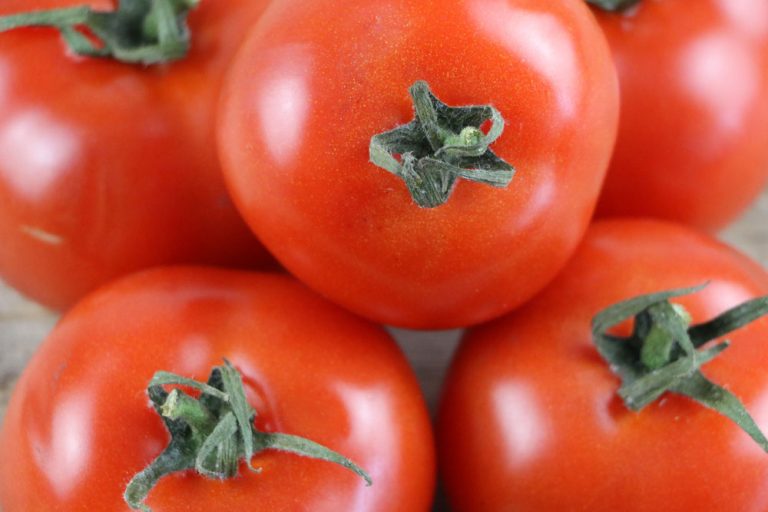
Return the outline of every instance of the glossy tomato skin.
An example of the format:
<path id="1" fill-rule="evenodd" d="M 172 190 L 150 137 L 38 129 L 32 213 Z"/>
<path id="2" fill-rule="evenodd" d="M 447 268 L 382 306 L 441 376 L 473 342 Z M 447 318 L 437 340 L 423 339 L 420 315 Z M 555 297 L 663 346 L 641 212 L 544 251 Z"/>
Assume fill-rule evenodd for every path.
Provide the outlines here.
<path id="1" fill-rule="evenodd" d="M 616 149 L 598 206 L 598 216 L 626 215 L 658 217 L 685 223 L 707 230 L 716 230 L 734 219 L 758 196 L 768 176 L 768 4 L 762 0 L 697 0 L 693 2 L 683 0 L 643 1 L 627 14 L 609 14 L 595 10 L 611 46 L 619 75 L 621 92 L 621 118 Z"/>
<path id="2" fill-rule="evenodd" d="M 156 512 L 272 511 L 428 511 L 434 482 L 434 458 L 431 427 L 417 383 L 403 355 L 384 331 L 322 300 L 288 277 L 219 270 L 179 268 L 149 271 L 121 281 L 85 299 L 63 319 L 39 351 L 17 385 L 0 438 L 0 505 L 5 512 L 70 511 L 129 511 L 121 496 L 128 479 L 159 454 L 169 438 L 158 415 L 150 408 L 145 389 L 154 372 L 163 369 L 201 380 L 226 357 L 243 373 L 249 401 L 257 411 L 257 428 L 300 435 L 321 443 L 345 455 L 369 471 L 375 483 L 370 488 L 354 474 L 333 464 L 276 452 L 264 452 L 253 459 L 263 472 L 255 475 L 242 467 L 240 477 L 222 483 L 187 473 L 165 478 L 151 493 L 146 503 Z"/>
<path id="3" fill-rule="evenodd" d="M 265 0 L 246 1 L 205 1 L 189 16 L 194 46 L 185 61 L 150 68 L 72 56 L 53 29 L 23 29 L 0 34 L 0 240 L 0 277 L 33 299 L 61 310 L 90 290 L 116 277 L 138 269 L 167 263 L 201 263 L 235 266 L 257 266 L 269 261 L 266 252 L 245 226 L 231 203 L 221 177 L 213 139 L 213 123 L 221 76 L 245 33 L 269 3 Z M 76 1 L 3 1 L 0 14 L 80 4 Z M 92 2 L 96 7 L 111 8 L 110 1 Z"/>
<path id="4" fill-rule="evenodd" d="M 615 136 L 617 85 L 606 45 L 591 15 L 581 1 L 539 2 L 528 0 L 466 0 L 405 2 L 393 0 L 307 0 L 298 5 L 292 1 L 274 3 L 244 45 L 230 71 L 223 91 L 218 139 L 225 175 L 236 203 L 249 225 L 281 263 L 315 290 L 351 310 L 382 323 L 419 328 L 442 328 L 467 325 L 492 318 L 520 304 L 552 278 L 578 243 L 592 213 Z M 461 181 L 446 204 L 429 210 L 415 206 L 402 180 L 369 162 L 369 138 L 411 120 L 414 112 L 407 89 L 418 80 L 427 80 L 434 94 L 449 105 L 493 104 L 506 119 L 506 131 L 491 149 L 518 168 L 512 184 L 503 190 Z"/>
<path id="5" fill-rule="evenodd" d="M 620 383 L 599 356 L 591 341 L 590 322 L 594 314 L 611 304 L 636 295 L 711 281 L 704 291 L 678 300 L 689 310 L 695 322 L 706 320 L 747 299 L 768 294 L 768 275 L 758 265 L 723 244 L 681 226 L 656 221 L 619 219 L 594 223 L 574 257 L 555 281 L 531 302 L 510 315 L 467 332 L 447 377 L 438 420 L 438 450 L 443 478 L 454 510 L 476 512 L 510 510 L 525 512 L 583 511 L 676 512 L 695 510 L 704 512 L 767 511 L 765 482 L 768 475 L 768 457 L 745 433 L 724 417 L 685 398 L 668 394 L 639 413 L 629 412 L 615 393 Z M 767 320 L 762 319 L 728 336 L 733 345 L 703 369 L 706 375 L 739 396 L 764 430 L 768 427 Z"/>

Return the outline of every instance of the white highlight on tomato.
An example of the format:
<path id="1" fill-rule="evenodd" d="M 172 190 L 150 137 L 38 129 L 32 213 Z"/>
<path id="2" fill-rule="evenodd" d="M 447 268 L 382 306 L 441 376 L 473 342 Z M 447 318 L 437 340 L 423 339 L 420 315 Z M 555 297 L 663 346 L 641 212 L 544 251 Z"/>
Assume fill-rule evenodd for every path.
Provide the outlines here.
<path id="1" fill-rule="evenodd" d="M 509 454 L 504 458 L 516 465 L 522 464 L 534 458 L 544 449 L 548 436 L 546 419 L 540 408 L 540 400 L 529 386 L 515 381 L 506 381 L 495 388 L 492 397 L 494 412 L 498 419 L 498 423 L 505 433 L 504 438 L 506 446 L 501 447 Z"/>
<path id="2" fill-rule="evenodd" d="M 4 162 L 0 169 L 0 177 L 22 197 L 32 202 L 40 201 L 61 180 L 66 178 L 66 172 L 70 167 L 72 161 L 77 158 L 79 147 L 78 140 L 69 127 L 55 121 L 47 114 L 41 110 L 31 109 L 19 113 L 5 122 L 0 129 L 0 162 Z"/>
<path id="3" fill-rule="evenodd" d="M 269 141 L 254 141 L 254 144 L 264 144 L 276 162 L 281 165 L 287 165 L 294 159 L 301 143 L 308 113 L 310 88 L 306 78 L 310 67 L 310 60 L 303 46 L 296 45 L 284 48 L 270 57 L 279 62 L 279 71 L 273 79 L 267 81 L 257 96 L 259 116 L 263 134 L 269 137 Z M 268 69 L 274 69 L 273 65 Z"/>
<path id="4" fill-rule="evenodd" d="M 92 400 L 82 394 L 74 394 L 59 401 L 51 416 L 50 431 L 30 434 L 30 439 L 37 464 L 58 496 L 65 500 L 74 490 L 74 486 L 82 481 L 71 476 L 85 470 L 91 457 L 92 439 Z"/>
<path id="5" fill-rule="evenodd" d="M 508 4 L 507 0 L 477 0 L 471 3 L 471 17 L 480 28 L 493 34 L 504 45 L 506 50 L 517 56 L 523 62 L 534 69 L 548 81 L 548 86 L 553 92 L 558 106 L 564 113 L 567 119 L 572 118 L 578 106 L 573 104 L 573 99 L 581 97 L 582 84 L 580 80 L 583 63 L 578 62 L 576 49 L 573 45 L 573 35 L 563 30 L 561 24 L 552 15 L 545 12 L 533 13 L 531 5 L 526 5 L 524 9 L 516 9 Z M 546 2 L 542 2 L 542 11 L 549 9 Z M 511 77 L 509 81 L 514 81 L 516 77 Z"/>

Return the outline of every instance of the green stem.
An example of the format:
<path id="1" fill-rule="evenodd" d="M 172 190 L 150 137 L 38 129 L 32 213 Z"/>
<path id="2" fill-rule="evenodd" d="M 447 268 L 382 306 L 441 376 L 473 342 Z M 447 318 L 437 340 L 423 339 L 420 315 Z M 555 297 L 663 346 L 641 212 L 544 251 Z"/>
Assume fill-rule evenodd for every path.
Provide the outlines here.
<path id="1" fill-rule="evenodd" d="M 414 106 L 415 118 L 412 122 L 372 137 L 369 148 L 371 162 L 403 179 L 417 205 L 426 209 L 444 204 L 450 196 L 457 180 L 461 178 L 500 188 L 507 187 L 515 173 L 513 167 L 494 154 L 490 147 L 501 135 L 504 129 L 504 120 L 499 112 L 490 105 L 481 106 L 449 107 L 434 96 L 426 82 L 417 80 L 409 90 Z M 488 121 L 492 124 L 487 135 L 481 130 L 481 126 Z"/>
<path id="2" fill-rule="evenodd" d="M 187 15 L 197 4 L 199 0 L 121 0 L 116 10 L 106 12 L 94 10 L 87 6 L 39 11 L 33 11 L 0 17 L 0 32 L 27 27 L 50 27 L 58 29 L 71 51 L 82 56 L 111 58 L 122 62 L 136 64 L 157 64 L 183 58 L 190 48 L 190 37 L 187 25 Z M 96 40 L 82 32 L 85 27 Z"/>
<path id="3" fill-rule="evenodd" d="M 691 326 L 691 316 L 681 307 L 671 303 L 670 299 L 700 291 L 702 286 L 639 296 L 616 304 L 598 313 L 592 321 L 593 340 L 600 354 L 622 381 L 619 394 L 628 408 L 638 411 L 668 392 L 685 395 L 731 419 L 768 453 L 768 441 L 737 397 L 724 388 L 708 380 L 700 370 L 701 366 L 718 356 L 729 346 L 728 342 L 721 342 L 708 349 L 698 348 L 768 313 L 768 297 L 754 299 L 732 309 L 707 322 Z M 609 329 L 633 317 L 635 327 L 631 337 L 623 338 L 609 334 Z"/>
<path id="4" fill-rule="evenodd" d="M 278 450 L 338 464 L 354 472 L 371 485 L 371 478 L 364 470 L 342 455 L 308 439 L 287 434 L 259 432 L 253 424 L 256 413 L 247 402 L 241 374 L 226 360 L 224 365 L 213 369 L 207 384 L 165 372 L 158 372 L 149 384 L 148 394 L 155 408 L 163 417 L 172 439 L 162 454 L 134 477 L 125 490 L 124 499 L 132 509 L 151 512 L 144 502 L 154 486 L 166 475 L 187 470 L 195 470 L 198 474 L 212 479 L 225 480 L 236 476 L 240 462 L 244 461 L 256 473 L 261 471 L 251 466 L 253 455 L 265 450 Z M 175 388 L 169 394 L 161 387 L 166 385 L 190 387 L 201 392 L 200 398 L 194 398 Z"/>
<path id="5" fill-rule="evenodd" d="M 194 430 L 203 435 L 209 435 L 211 426 L 215 424 L 215 419 L 209 411 L 197 400 L 175 388 L 168 396 L 165 402 L 160 409 L 162 416 L 171 420 L 182 420 Z"/>
<path id="6" fill-rule="evenodd" d="M 590 4 L 609 12 L 620 12 L 625 11 L 641 2 L 643 0 L 585 0 Z"/>
<path id="7" fill-rule="evenodd" d="M 636 316 L 635 336 L 642 340 L 641 355 L 641 362 L 649 369 L 653 370 L 661 368 L 672 360 L 673 350 L 678 340 L 684 337 L 684 332 L 688 327 L 689 315 L 683 317 L 678 306 L 665 301 L 652 305 Z"/>

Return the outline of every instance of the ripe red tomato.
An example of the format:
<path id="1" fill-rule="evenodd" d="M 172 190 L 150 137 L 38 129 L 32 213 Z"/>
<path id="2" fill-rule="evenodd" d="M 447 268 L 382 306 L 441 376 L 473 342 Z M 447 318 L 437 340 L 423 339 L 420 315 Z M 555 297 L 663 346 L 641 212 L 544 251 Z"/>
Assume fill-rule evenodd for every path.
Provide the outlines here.
<path id="1" fill-rule="evenodd" d="M 255 511 L 392 511 L 423 512 L 429 509 L 434 484 L 434 456 L 430 423 L 418 385 L 403 355 L 384 331 L 320 299 L 285 276 L 192 268 L 152 270 L 116 283 L 79 303 L 59 324 L 27 368 L 15 390 L 0 437 L 0 506 L 6 512 L 97 510 L 101 512 L 129 510 L 122 497 L 128 480 L 158 455 L 168 441 L 168 433 L 143 392 L 155 372 L 161 369 L 205 382 L 212 366 L 220 366 L 225 357 L 243 373 L 248 400 L 257 412 L 257 429 L 300 435 L 338 451 L 367 470 L 374 480 L 370 488 L 356 475 L 334 464 L 267 450 L 252 460 L 263 472 L 254 475 L 241 466 L 240 477 L 225 481 L 208 480 L 188 472 L 163 478 L 145 502 L 156 512 L 242 510 Z"/>
<path id="2" fill-rule="evenodd" d="M 614 140 L 616 123 L 617 85 L 607 48 L 590 12 L 581 1 L 475 0 L 388 2 L 377 0 L 308 0 L 297 4 L 290 1 L 274 3 L 242 48 L 229 73 L 222 97 L 218 139 L 225 175 L 238 208 L 257 235 L 289 270 L 325 296 L 353 311 L 382 323 L 421 328 L 462 326 L 486 320 L 521 304 L 553 277 L 577 245 L 590 218 Z M 490 149 L 518 169 L 512 183 L 503 190 L 461 180 L 446 204 L 433 208 L 418 208 L 400 178 L 368 162 L 370 138 L 414 119 L 408 88 L 419 80 L 427 81 L 435 96 L 450 106 L 493 105 L 506 121 L 506 129 Z"/>
<path id="3" fill-rule="evenodd" d="M 0 240 L 0 277 L 34 299 L 54 308 L 65 308 L 92 288 L 133 270 L 165 263 L 201 263 L 256 267 L 269 259 L 232 206 L 220 175 L 213 139 L 213 120 L 221 76 L 244 34 L 260 15 L 267 1 L 205 1 L 191 13 L 192 49 L 186 59 L 175 63 L 145 68 L 104 60 L 71 56 L 54 29 L 20 29 L 0 34 Z M 41 8 L 79 5 L 79 1 L 5 0 L 0 8 L 2 14 Z M 91 4 L 111 8 L 111 2 L 100 1 Z"/>
<path id="4" fill-rule="evenodd" d="M 599 216 L 626 215 L 654 216 L 682 222 L 709 230 L 720 228 L 738 216 L 759 194 L 768 176 L 768 6 L 764 0 L 667 0 L 659 1 L 641 0 L 637 6 L 624 14 L 595 11 L 612 49 L 619 75 L 621 92 L 621 117 L 616 150 L 598 206 Z"/>
<path id="5" fill-rule="evenodd" d="M 531 302 L 510 315 L 468 332 L 448 375 L 438 420 L 438 443 L 441 468 L 454 510 L 474 512 L 512 510 L 544 512 L 570 510 L 645 512 L 652 510 L 717 512 L 765 510 L 765 481 L 768 476 L 768 456 L 739 427 L 719 414 L 681 396 L 669 393 L 637 414 L 628 410 L 616 394 L 620 382 L 599 356 L 592 342 L 590 324 L 593 316 L 607 306 L 641 294 L 711 282 L 703 291 L 675 299 L 689 311 L 697 324 L 751 298 L 768 294 L 768 275 L 757 264 L 719 242 L 676 225 L 654 221 L 618 220 L 594 223 L 579 249 L 559 277 Z M 727 336 L 733 345 L 701 369 L 712 380 L 738 395 L 764 432 L 768 422 L 768 373 L 768 320 L 763 318 Z"/>

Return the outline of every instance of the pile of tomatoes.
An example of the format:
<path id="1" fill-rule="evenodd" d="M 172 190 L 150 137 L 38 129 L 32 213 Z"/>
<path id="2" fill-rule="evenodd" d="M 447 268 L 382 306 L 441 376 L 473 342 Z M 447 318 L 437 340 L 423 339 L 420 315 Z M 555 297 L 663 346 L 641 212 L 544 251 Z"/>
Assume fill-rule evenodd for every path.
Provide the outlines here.
<path id="1" fill-rule="evenodd" d="M 59 511 L 428 511 L 433 503 L 438 470 L 452 511 L 767 511 L 768 457 L 759 431 L 768 429 L 768 288 L 768 272 L 712 237 L 757 198 L 768 177 L 768 2 L 752 0 L 4 0 L 0 11 L 0 278 L 29 297 L 65 314 L 17 383 L 0 435 L 0 511 Z M 446 378 L 440 410 L 431 422 L 411 367 L 381 324 L 418 329 L 468 328 Z M 636 347 L 639 360 L 610 359 L 599 339 Z M 639 385 L 674 375 L 649 391 L 653 399 L 633 407 Z M 706 284 L 688 294 L 646 295 Z M 702 346 L 726 334 L 733 345 Z M 596 327 L 607 314 L 614 320 L 606 333 Z"/>

